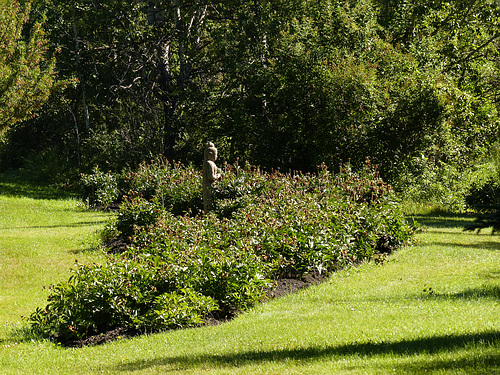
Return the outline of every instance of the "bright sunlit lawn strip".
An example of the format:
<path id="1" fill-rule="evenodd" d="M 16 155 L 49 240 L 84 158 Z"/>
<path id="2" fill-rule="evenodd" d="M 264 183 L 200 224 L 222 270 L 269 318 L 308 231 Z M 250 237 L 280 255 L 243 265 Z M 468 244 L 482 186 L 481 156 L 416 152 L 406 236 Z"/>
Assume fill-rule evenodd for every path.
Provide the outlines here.
<path id="1" fill-rule="evenodd" d="M 42 288 L 67 278 L 71 267 L 76 260 L 86 262 L 98 256 L 86 251 L 96 236 L 96 231 L 101 228 L 109 215 L 83 210 L 75 199 L 35 199 L 24 197 L 10 197 L 0 196 L 0 308 L 1 314 L 0 323 L 19 321 L 21 316 L 27 316 L 33 311 L 33 307 L 44 303 L 49 291 Z"/>
<path id="2" fill-rule="evenodd" d="M 102 346 L 79 349 L 65 349 L 44 341 L 31 341 L 17 331 L 25 325 L 18 316 L 30 313 L 37 306 L 42 306 L 47 293 L 40 286 L 66 279 L 75 258 L 89 260 L 96 255 L 82 252 L 82 238 L 90 236 L 104 218 L 101 214 L 81 211 L 73 200 L 39 201 L 19 199 L 0 199 L 0 211 L 9 213 L 10 220 L 0 214 L 0 253 L 2 270 L 0 288 L 0 373 L 19 374 L 115 373 L 124 374 L 204 373 L 221 374 L 371 374 L 404 373 L 494 374 L 500 372 L 500 239 L 485 233 L 478 235 L 461 231 L 464 218 L 423 216 L 418 218 L 427 228 L 417 235 L 417 244 L 399 251 L 381 266 L 371 263 L 337 273 L 327 283 L 258 306 L 228 323 L 217 326 L 182 330 L 118 341 Z"/>

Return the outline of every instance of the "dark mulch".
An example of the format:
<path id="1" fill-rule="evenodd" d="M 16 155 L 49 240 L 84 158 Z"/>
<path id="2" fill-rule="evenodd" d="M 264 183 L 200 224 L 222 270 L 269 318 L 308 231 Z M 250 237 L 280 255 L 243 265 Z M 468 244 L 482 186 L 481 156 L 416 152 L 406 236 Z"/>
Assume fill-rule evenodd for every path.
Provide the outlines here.
<path id="1" fill-rule="evenodd" d="M 141 334 L 141 332 L 135 329 L 128 327 L 121 328 L 117 328 L 97 335 L 90 336 L 84 339 L 71 341 L 63 343 L 62 344 L 67 347 L 77 347 L 94 346 L 107 343 L 114 341 L 118 339 L 129 338 L 137 336 Z"/>
<path id="2" fill-rule="evenodd" d="M 307 275 L 301 279 L 291 278 L 282 278 L 277 280 L 274 286 L 267 291 L 267 298 L 270 299 L 283 296 L 291 293 L 295 293 L 312 285 L 318 284 L 325 280 L 326 275 L 321 275 Z"/>
<path id="3" fill-rule="evenodd" d="M 115 239 L 108 243 L 104 245 L 105 248 L 108 254 L 120 254 L 126 251 L 128 246 L 126 242 L 119 238 L 115 238 Z"/>

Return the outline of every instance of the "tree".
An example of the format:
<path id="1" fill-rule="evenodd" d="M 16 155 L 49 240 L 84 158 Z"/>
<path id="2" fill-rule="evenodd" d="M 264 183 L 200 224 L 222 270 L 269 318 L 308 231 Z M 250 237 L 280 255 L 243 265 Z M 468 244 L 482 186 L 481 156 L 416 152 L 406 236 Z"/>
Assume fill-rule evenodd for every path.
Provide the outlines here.
<path id="1" fill-rule="evenodd" d="M 35 111 L 41 107 L 48 97 L 54 81 L 54 59 L 46 59 L 47 44 L 41 23 L 29 24 L 31 1 L 26 1 L 21 5 L 19 0 L 15 0 L 0 6 L 0 23 L 2 27 L 0 33 L 0 131 L 16 123 L 32 116 Z"/>
<path id="2" fill-rule="evenodd" d="M 380 165 L 385 177 L 392 178 L 421 155 L 431 160 L 453 162 L 480 155 L 477 151 L 498 134 L 498 56 L 498 12 L 492 1 L 396 0 L 253 0 L 249 1 L 171 0 L 132 1 L 116 0 L 33 0 L 33 9 L 48 18 L 47 33 L 53 46 L 61 46 L 57 68 L 60 79 L 75 78 L 79 83 L 64 92 L 58 111 L 62 130 L 70 122 L 81 134 L 82 163 L 87 166 L 99 165 L 107 170 L 133 166 L 157 153 L 186 162 L 200 161 L 201 144 L 215 139 L 223 159 L 243 158 L 262 167 L 309 170 L 324 162 L 335 168 L 342 161 L 361 166 L 367 157 Z M 43 117 L 53 122 L 52 112 Z"/>
<path id="3" fill-rule="evenodd" d="M 403 53 L 382 38 L 376 11 L 370 0 L 334 1 L 309 1 L 291 0 L 279 2 L 255 1 L 240 9 L 214 44 L 214 59 L 219 55 L 221 84 L 212 90 L 213 110 L 203 115 L 214 120 L 204 122 L 218 125 L 220 138 L 226 138 L 230 155 L 239 156 L 268 168 L 279 167 L 286 169 L 314 170 L 316 166 L 324 162 L 335 168 L 344 161 L 360 167 L 368 157 L 387 166 L 386 170 L 396 168 L 426 146 L 426 134 L 433 134 L 439 124 L 442 111 L 434 82 L 435 74 L 421 69 L 411 55 Z"/>
<path id="4" fill-rule="evenodd" d="M 225 22 L 225 16 L 217 20 L 218 9 L 228 7 L 217 2 L 197 1 L 141 1 L 126 2 L 121 0 L 109 0 L 105 2 L 84 0 L 74 1 L 36 0 L 38 12 L 49 17 L 51 43 L 61 46 L 62 51 L 58 60 L 58 70 L 60 77 L 77 79 L 78 84 L 74 89 L 66 90 L 65 96 L 68 107 L 82 133 L 82 142 L 85 146 L 83 158 L 90 164 L 103 163 L 112 168 L 135 165 L 141 157 L 148 158 L 150 154 L 162 153 L 170 159 L 179 147 L 180 140 L 186 132 L 186 126 L 183 121 L 186 104 L 199 100 L 200 86 L 206 83 L 205 48 L 209 44 L 207 27 L 211 24 Z"/>
<path id="5" fill-rule="evenodd" d="M 465 166 L 487 153 L 492 144 L 497 140 L 500 128 L 500 65 L 499 61 L 500 31 L 500 6 L 496 0 L 465 0 L 461 1 L 429 0 L 418 1 L 406 0 L 375 0 L 380 6 L 379 20 L 383 28 L 383 37 L 394 46 L 414 59 L 422 72 L 435 71 L 439 99 L 443 105 L 442 128 L 435 138 L 432 148 L 423 153 L 430 160 Z"/>

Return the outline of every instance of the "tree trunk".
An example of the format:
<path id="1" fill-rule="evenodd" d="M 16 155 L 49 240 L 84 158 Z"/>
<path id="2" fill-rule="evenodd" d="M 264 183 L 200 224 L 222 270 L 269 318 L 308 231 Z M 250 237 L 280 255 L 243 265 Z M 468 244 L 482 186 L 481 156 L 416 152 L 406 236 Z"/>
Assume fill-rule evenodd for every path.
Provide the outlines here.
<path id="1" fill-rule="evenodd" d="M 175 157 L 174 149 L 176 136 L 175 137 L 175 132 L 173 124 L 174 118 L 174 107 L 171 103 L 165 102 L 163 103 L 164 113 L 164 119 L 163 154 L 169 161 L 173 161 Z"/>
<path id="2" fill-rule="evenodd" d="M 85 86 L 80 69 L 81 69 L 80 64 L 80 52 L 78 32 L 76 21 L 74 18 L 75 17 L 73 14 L 73 20 L 72 24 L 73 30 L 73 35 L 75 43 L 75 52 L 76 60 L 75 58 L 76 69 L 82 92 L 82 98 L 84 115 L 87 133 L 90 131 L 90 123 L 88 107 Z"/>

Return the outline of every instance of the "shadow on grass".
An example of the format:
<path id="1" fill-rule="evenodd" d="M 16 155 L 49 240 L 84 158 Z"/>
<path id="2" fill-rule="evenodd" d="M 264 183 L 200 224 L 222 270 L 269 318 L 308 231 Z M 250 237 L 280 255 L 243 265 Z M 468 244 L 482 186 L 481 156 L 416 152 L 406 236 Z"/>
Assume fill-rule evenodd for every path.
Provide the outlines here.
<path id="1" fill-rule="evenodd" d="M 495 299 L 500 300 L 500 286 L 493 285 L 489 286 L 485 286 L 477 288 L 473 288 L 467 289 L 461 292 L 453 293 L 435 293 L 429 296 L 429 298 L 457 299 L 475 300 L 484 299 Z"/>
<path id="2" fill-rule="evenodd" d="M 35 341 L 39 341 L 44 340 L 40 337 L 39 337 L 33 333 L 30 326 L 25 322 L 21 323 L 10 323 L 10 328 L 7 323 L 4 328 L 7 328 L 7 333 L 4 337 L 0 337 L 0 346 L 7 347 L 7 348 L 18 344 L 30 342 Z"/>
<path id="3" fill-rule="evenodd" d="M 195 370 L 199 368 L 216 366 L 224 368 L 237 367 L 267 362 L 277 362 L 289 360 L 309 360 L 350 356 L 364 356 L 368 357 L 381 355 L 404 356 L 426 354 L 434 354 L 459 350 L 472 346 L 488 347 L 499 344 L 500 338 L 500 331 L 494 331 L 474 334 L 468 334 L 448 336 L 440 336 L 410 340 L 405 340 L 394 342 L 372 343 L 356 343 L 344 345 L 325 347 L 312 347 L 288 350 L 249 351 L 231 354 L 197 355 L 188 355 L 156 358 L 152 360 L 143 360 L 122 364 L 113 370 L 128 372 L 138 371 L 161 366 L 175 366 L 176 370 L 183 369 L 190 369 Z M 494 355 L 481 358 L 477 356 L 457 361 L 453 360 L 447 361 L 441 361 L 432 365 L 442 369 L 457 369 L 473 367 L 477 365 L 493 367 L 500 363 L 500 351 Z M 425 363 L 416 366 L 425 366 Z M 407 369 L 411 370 L 413 366 Z"/>
<path id="4" fill-rule="evenodd" d="M 85 226 L 100 225 L 105 224 L 109 221 L 105 220 L 97 220 L 99 221 L 94 221 L 78 222 L 70 224 L 48 225 L 21 226 L 17 227 L 8 227 L 0 228 L 0 230 L 4 230 L 27 229 L 44 229 L 67 228 L 76 228 Z"/>
<path id="5" fill-rule="evenodd" d="M 470 243 L 464 244 L 458 243 L 436 242 L 432 243 L 437 246 L 448 247 L 457 247 L 469 249 L 475 249 L 482 250 L 480 249 L 493 250 L 500 250 L 500 240 L 499 242 L 489 241 L 482 241 L 478 243 Z"/>
<path id="6" fill-rule="evenodd" d="M 60 186 L 49 184 L 44 184 L 32 182 L 18 177 L 6 174 L 0 174 L 0 195 L 12 197 L 25 197 L 35 199 L 63 199 L 77 196 L 74 191 L 72 191 L 68 188 L 66 189 Z"/>
<path id="7" fill-rule="evenodd" d="M 449 359 L 450 360 L 440 359 L 434 359 L 431 361 L 420 360 L 418 361 L 414 361 L 410 364 L 399 366 L 401 370 L 410 373 L 424 373 L 437 371 L 441 372 L 446 371 L 448 374 L 451 369 L 457 371 L 461 370 L 470 375 L 472 374 L 479 375 L 496 375 L 500 374 L 500 355 L 498 352 L 493 354 L 486 353 L 471 357 L 471 356 Z"/>
<path id="8" fill-rule="evenodd" d="M 443 229 L 450 228 L 463 228 L 467 222 L 473 220 L 475 216 L 470 214 L 452 214 L 446 215 L 442 214 L 438 216 L 434 214 L 430 214 L 428 215 L 411 215 L 409 218 L 414 220 L 421 225 L 434 228 L 439 228 Z"/>

